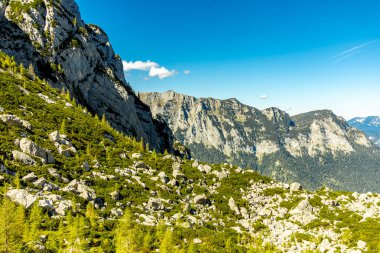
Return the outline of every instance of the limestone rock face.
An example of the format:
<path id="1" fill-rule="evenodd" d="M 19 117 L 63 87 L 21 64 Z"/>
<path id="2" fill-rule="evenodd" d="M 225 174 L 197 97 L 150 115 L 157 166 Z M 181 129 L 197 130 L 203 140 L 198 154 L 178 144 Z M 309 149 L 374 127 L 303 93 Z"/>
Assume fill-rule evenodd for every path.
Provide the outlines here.
<path id="1" fill-rule="evenodd" d="M 91 111 L 100 115 L 105 114 L 109 122 L 118 129 L 139 139 L 143 138 L 151 147 L 162 151 L 166 149 L 171 150 L 173 140 L 171 132 L 163 120 L 153 119 L 149 107 L 141 102 L 125 79 L 121 60 L 114 52 L 107 36 L 102 29 L 94 25 L 88 25 L 83 22 L 77 5 L 73 0 L 52 1 L 44 0 L 36 5 L 27 0 L 0 0 L 0 50 L 14 57 L 17 62 L 21 63 L 26 67 L 31 66 L 35 74 L 41 78 L 45 78 L 54 87 L 67 89 L 77 100 Z M 14 7 L 16 2 L 20 2 L 25 7 L 21 10 Z"/>
<path id="2" fill-rule="evenodd" d="M 247 168 L 253 168 L 270 177 L 287 182 L 299 181 L 307 188 L 316 188 L 326 185 L 335 189 L 363 191 L 369 190 L 376 191 L 380 189 L 374 180 L 377 176 L 377 170 L 380 166 L 380 150 L 360 131 L 348 125 L 344 119 L 327 110 L 315 111 L 290 117 L 287 113 L 276 108 L 270 108 L 261 110 L 245 105 L 234 99 L 223 100 L 208 98 L 197 98 L 169 91 L 162 93 L 138 93 L 139 98 L 151 107 L 152 112 L 155 117 L 164 119 L 170 126 L 176 139 L 189 148 L 194 158 L 204 161 L 215 163 L 222 163 L 227 162 Z M 194 162 L 193 167 L 197 167 L 201 172 L 205 171 L 205 167 Z M 359 173 L 358 168 L 364 167 L 366 172 Z M 370 187 L 364 182 L 370 182 Z M 364 166 L 361 161 L 367 162 Z"/>
<path id="3" fill-rule="evenodd" d="M 29 130 L 32 130 L 32 125 L 28 122 L 17 117 L 18 116 L 11 115 L 5 114 L 7 115 L 0 115 L 0 119 L 5 123 L 7 124 L 7 125 L 20 127 L 25 128 Z"/>

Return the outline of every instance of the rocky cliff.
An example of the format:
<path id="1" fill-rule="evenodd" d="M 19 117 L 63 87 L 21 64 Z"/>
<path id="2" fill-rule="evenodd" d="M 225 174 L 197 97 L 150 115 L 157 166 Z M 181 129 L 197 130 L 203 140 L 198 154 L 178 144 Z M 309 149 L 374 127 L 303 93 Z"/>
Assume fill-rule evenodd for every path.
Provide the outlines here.
<path id="1" fill-rule="evenodd" d="M 319 187 L 324 184 L 339 189 L 364 191 L 369 190 L 380 190 L 374 178 L 378 178 L 380 165 L 380 152 L 362 132 L 348 125 L 344 119 L 335 115 L 330 111 L 316 111 L 291 117 L 286 113 L 276 108 L 261 110 L 245 105 L 234 99 L 221 100 L 208 98 L 196 98 L 169 91 L 164 93 L 142 93 L 138 94 L 142 101 L 151 106 L 151 110 L 155 116 L 164 118 L 168 123 L 176 137 L 185 145 L 189 147 L 194 157 L 208 162 L 221 162 L 228 161 L 244 167 L 251 167 L 267 175 L 285 181 L 297 180 L 312 188 Z"/>
<path id="2" fill-rule="evenodd" d="M 139 139 L 143 138 L 152 147 L 162 151 L 166 148 L 170 149 L 172 145 L 172 135 L 165 123 L 159 120 L 153 120 L 149 108 L 136 97 L 132 89 L 125 80 L 121 61 L 119 56 L 115 55 L 108 38 L 102 29 L 94 25 L 88 25 L 83 22 L 77 5 L 73 0 L 54 1 L 50 0 L 0 0 L 0 50 L 9 55 L 13 56 L 15 60 L 41 79 L 46 79 L 52 86 L 69 90 L 72 96 L 94 113 L 101 115 L 105 114 L 108 120 L 115 128 Z"/>

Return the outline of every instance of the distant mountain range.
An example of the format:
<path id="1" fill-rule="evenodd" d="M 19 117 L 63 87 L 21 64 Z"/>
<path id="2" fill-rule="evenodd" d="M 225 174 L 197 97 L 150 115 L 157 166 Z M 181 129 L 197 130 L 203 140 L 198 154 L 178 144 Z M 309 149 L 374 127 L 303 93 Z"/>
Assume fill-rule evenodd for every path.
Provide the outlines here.
<path id="1" fill-rule="evenodd" d="M 373 143 L 380 147 L 380 117 L 376 116 L 371 116 L 367 117 L 357 117 L 352 119 L 347 122 L 353 127 L 357 128 L 365 133 Z"/>
<path id="2" fill-rule="evenodd" d="M 335 189 L 361 191 L 379 191 L 380 187 L 375 179 L 379 178 L 380 158 L 380 151 L 362 132 L 351 126 L 341 117 L 328 110 L 315 111 L 290 117 L 287 113 L 276 108 L 261 110 L 245 105 L 234 99 L 221 100 L 210 98 L 196 98 L 169 91 L 164 93 L 139 93 L 138 95 L 143 102 L 150 106 L 154 117 L 165 119 L 177 139 L 190 149 L 194 157 L 200 160 L 216 163 L 230 162 L 245 167 L 253 168 L 266 175 L 286 182 L 299 181 L 309 188 L 316 188 L 326 185 Z"/>

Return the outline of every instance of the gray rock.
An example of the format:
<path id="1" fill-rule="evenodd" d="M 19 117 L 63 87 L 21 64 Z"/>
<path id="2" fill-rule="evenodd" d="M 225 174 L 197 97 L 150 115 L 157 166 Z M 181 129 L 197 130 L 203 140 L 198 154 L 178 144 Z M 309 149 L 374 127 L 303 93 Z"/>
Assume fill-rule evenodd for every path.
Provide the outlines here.
<path id="1" fill-rule="evenodd" d="M 201 244 L 204 242 L 202 240 L 198 238 L 194 238 L 193 241 L 194 244 Z"/>
<path id="2" fill-rule="evenodd" d="M 38 202 L 38 206 L 40 206 L 42 208 L 46 209 L 50 211 L 54 210 L 53 203 L 53 201 L 46 199 L 40 199 Z"/>
<path id="3" fill-rule="evenodd" d="M 142 158 L 142 154 L 138 153 L 133 153 L 131 157 L 133 158 L 131 159 L 141 159 Z"/>
<path id="4" fill-rule="evenodd" d="M 6 167 L 4 165 L 0 164 L 0 172 L 11 176 L 15 176 L 16 174 L 16 172 L 10 170 Z"/>
<path id="5" fill-rule="evenodd" d="M 199 195 L 195 196 L 193 201 L 195 204 L 204 205 L 211 205 L 211 201 L 203 194 L 201 195 Z"/>
<path id="6" fill-rule="evenodd" d="M 27 191 L 22 189 L 12 189 L 14 190 L 9 190 L 6 194 L 7 197 L 12 201 L 25 207 L 26 208 L 28 208 L 33 205 L 37 198 L 35 195 L 31 194 Z"/>
<path id="7" fill-rule="evenodd" d="M 32 172 L 22 178 L 22 181 L 27 182 L 33 182 L 37 180 L 37 176 L 33 173 L 35 172 Z"/>
<path id="8" fill-rule="evenodd" d="M 55 208 L 56 213 L 62 216 L 64 216 L 67 210 L 69 210 L 72 206 L 72 202 L 69 200 L 63 200 L 65 201 L 61 201 L 56 209 Z"/>
<path id="9" fill-rule="evenodd" d="M 116 200 L 120 200 L 121 198 L 121 194 L 117 191 L 113 191 L 115 192 L 111 192 L 110 195 L 112 199 Z"/>
<path id="10" fill-rule="evenodd" d="M 155 211 L 163 210 L 164 209 L 164 205 L 162 203 L 160 199 L 152 198 L 150 198 L 147 204 L 147 208 Z"/>
<path id="11" fill-rule="evenodd" d="M 84 171 L 88 171 L 86 172 L 90 171 L 90 167 L 87 161 L 86 161 L 82 164 L 82 168 L 86 170 Z"/>
<path id="12" fill-rule="evenodd" d="M 16 126 L 21 128 L 25 128 L 29 130 L 31 130 L 33 129 L 31 124 L 28 122 L 19 118 L 18 117 L 13 115 L 6 114 L 4 115 L 0 115 L 0 119 L 5 123 L 10 126 Z"/>
<path id="13" fill-rule="evenodd" d="M 137 169 L 147 169 L 147 165 L 143 162 L 141 161 L 139 161 L 135 163 L 134 167 Z"/>
<path id="14" fill-rule="evenodd" d="M 4 177 L 0 175 L 0 183 L 3 183 L 5 181 L 5 177 Z"/>
<path id="15" fill-rule="evenodd" d="M 231 196 L 228 203 L 229 208 L 234 212 L 235 212 L 236 215 L 240 215 L 240 213 L 239 209 L 236 205 L 234 200 Z"/>
<path id="16" fill-rule="evenodd" d="M 293 191 L 297 191 L 302 190 L 302 187 L 300 183 L 294 182 L 296 183 L 292 183 L 290 186 L 290 190 Z"/>
<path id="17" fill-rule="evenodd" d="M 49 164 L 54 163 L 54 158 L 51 152 L 44 149 L 39 146 L 33 142 L 27 139 L 28 138 L 24 138 L 20 140 L 20 147 L 22 151 L 23 152 L 33 156 L 39 157 L 44 164 Z"/>
<path id="18" fill-rule="evenodd" d="M 33 185 L 39 188 L 43 188 L 44 186 L 47 182 L 45 178 L 43 177 L 39 179 L 33 183 Z"/>
<path id="19" fill-rule="evenodd" d="M 166 176 L 165 172 L 160 172 L 158 175 L 159 179 L 160 177 L 161 182 L 165 184 L 169 183 L 170 179 Z"/>
<path id="20" fill-rule="evenodd" d="M 38 163 L 28 155 L 22 152 L 15 150 L 16 151 L 12 151 L 12 155 L 14 160 L 17 161 L 24 163 L 26 165 L 34 166 Z"/>
<path id="21" fill-rule="evenodd" d="M 74 193 L 79 194 L 79 196 L 89 201 L 94 200 L 96 199 L 96 195 L 94 190 L 84 184 L 84 183 L 77 180 L 73 180 L 65 187 L 61 190 Z"/>

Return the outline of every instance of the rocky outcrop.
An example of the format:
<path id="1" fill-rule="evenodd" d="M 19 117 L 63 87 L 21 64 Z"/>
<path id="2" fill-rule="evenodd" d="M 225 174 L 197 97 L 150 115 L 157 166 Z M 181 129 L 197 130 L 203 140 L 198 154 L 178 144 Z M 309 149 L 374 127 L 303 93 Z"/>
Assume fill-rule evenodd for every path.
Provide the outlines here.
<path id="1" fill-rule="evenodd" d="M 51 152 L 42 148 L 32 141 L 27 139 L 28 138 L 24 138 L 20 140 L 19 145 L 21 149 L 23 152 L 33 156 L 35 156 L 40 158 L 43 164 L 51 164 L 55 162 L 54 158 Z"/>
<path id="2" fill-rule="evenodd" d="M 25 207 L 26 208 L 28 208 L 34 204 L 34 202 L 38 199 L 34 195 L 23 189 L 16 189 L 12 190 L 9 190 L 6 194 L 7 197 L 14 202 L 15 202 Z"/>
<path id="3" fill-rule="evenodd" d="M 18 116 L 11 115 L 5 114 L 7 115 L 0 115 L 0 119 L 6 124 L 10 126 L 16 126 L 21 128 L 25 128 L 29 130 L 32 130 L 32 125 L 28 122 L 17 117 Z"/>
<path id="4" fill-rule="evenodd" d="M 162 151 L 166 149 L 171 150 L 173 140 L 171 131 L 162 120 L 152 118 L 149 107 L 142 103 L 125 80 L 121 59 L 114 52 L 107 36 L 102 29 L 94 25 L 88 25 L 83 22 L 77 5 L 73 0 L 52 1 L 44 0 L 35 2 L 26 0 L 19 1 L 13 0 L 0 0 L 0 50 L 14 57 L 17 62 L 22 64 L 41 78 L 47 79 L 52 86 L 69 90 L 72 96 L 94 113 L 106 116 L 109 122 L 118 129 L 139 139 L 143 138 L 151 147 Z M 17 8 L 21 4 L 24 8 Z"/>
<path id="5" fill-rule="evenodd" d="M 289 182 L 296 181 L 301 181 L 306 188 L 317 188 L 324 184 L 337 189 L 364 191 L 369 190 L 375 191 L 380 189 L 376 184 L 374 180 L 378 175 L 377 169 L 380 165 L 380 152 L 362 132 L 348 125 L 344 119 L 327 110 L 311 112 L 290 117 L 287 113 L 276 108 L 261 110 L 245 105 L 234 99 L 221 100 L 209 98 L 196 98 L 169 91 L 164 93 L 138 93 L 139 97 L 150 106 L 154 116 L 162 118 L 168 123 L 177 139 L 191 150 L 192 155 L 196 158 L 207 162 L 222 163 L 226 161 L 240 166 L 253 168 L 273 178 Z M 195 165 L 201 171 L 207 169 L 201 165 Z M 364 168 L 365 172 L 358 173 L 357 167 Z"/>

